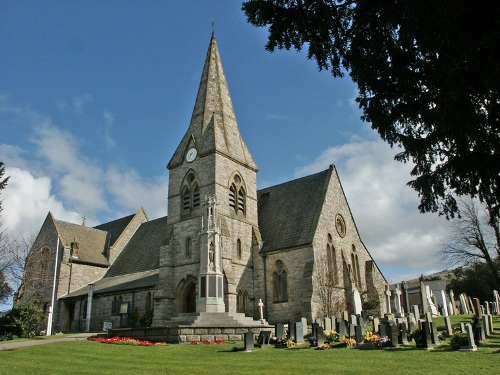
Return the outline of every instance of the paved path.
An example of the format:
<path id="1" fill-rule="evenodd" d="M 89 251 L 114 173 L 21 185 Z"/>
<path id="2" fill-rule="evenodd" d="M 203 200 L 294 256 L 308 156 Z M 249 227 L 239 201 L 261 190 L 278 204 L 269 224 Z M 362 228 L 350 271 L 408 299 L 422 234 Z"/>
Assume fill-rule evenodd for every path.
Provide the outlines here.
<path id="1" fill-rule="evenodd" d="M 0 343 L 0 351 L 5 350 L 9 350 L 31 346 L 48 344 L 58 342 L 63 342 L 80 340 L 84 340 L 91 336 L 97 335 L 95 333 L 91 333 L 85 332 L 87 333 L 80 333 L 72 335 L 59 338 L 56 338 L 33 340 L 11 343 L 8 342 Z"/>

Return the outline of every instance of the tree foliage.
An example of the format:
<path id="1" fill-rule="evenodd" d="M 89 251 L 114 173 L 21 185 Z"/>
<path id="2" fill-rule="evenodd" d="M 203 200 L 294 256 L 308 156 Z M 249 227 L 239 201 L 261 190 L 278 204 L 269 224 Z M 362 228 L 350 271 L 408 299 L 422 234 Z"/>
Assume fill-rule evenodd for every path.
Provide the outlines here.
<path id="1" fill-rule="evenodd" d="M 15 305 L 10 312 L 0 319 L 0 336 L 9 339 L 19 337 L 32 337 L 39 333 L 39 329 L 45 318 L 45 313 L 42 307 L 37 304 L 20 303 Z"/>
<path id="2" fill-rule="evenodd" d="M 447 285 L 447 291 L 452 290 L 457 297 L 460 293 L 464 293 L 471 297 L 478 298 L 482 301 L 493 301 L 493 290 L 497 290 L 493 281 L 494 279 L 494 275 L 492 275 L 492 270 L 484 263 L 477 262 L 470 266 L 456 269 L 449 278 Z"/>
<path id="3" fill-rule="evenodd" d="M 266 50 L 308 48 L 308 58 L 316 60 L 319 69 L 329 69 L 335 77 L 341 77 L 346 70 L 358 86 L 359 95 L 356 99 L 363 112 L 362 119 L 369 122 L 385 141 L 402 149 L 394 158 L 403 162 L 412 161 L 415 166 L 411 173 L 413 179 L 407 183 L 420 195 L 420 212 L 438 212 L 452 218 L 459 211 L 455 196 L 477 197 L 488 206 L 491 224 L 499 225 L 500 209 L 500 2 L 487 0 L 469 1 L 349 0 L 250 0 L 243 3 L 243 9 L 249 22 L 256 26 L 268 26 L 269 36 Z"/>

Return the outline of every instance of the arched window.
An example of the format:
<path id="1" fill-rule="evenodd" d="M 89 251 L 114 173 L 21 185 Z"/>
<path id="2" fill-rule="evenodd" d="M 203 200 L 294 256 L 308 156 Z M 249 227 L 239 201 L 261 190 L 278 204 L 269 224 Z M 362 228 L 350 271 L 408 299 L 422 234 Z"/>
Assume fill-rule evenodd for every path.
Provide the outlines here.
<path id="1" fill-rule="evenodd" d="M 242 291 L 238 291 L 237 298 L 237 312 L 239 313 L 243 313 L 245 312 L 244 308 L 244 304 L 243 293 Z"/>
<path id="2" fill-rule="evenodd" d="M 237 174 L 235 174 L 229 184 L 229 206 L 231 210 L 240 215 L 246 215 L 246 192 L 242 178 Z"/>
<path id="3" fill-rule="evenodd" d="M 200 206 L 200 192 L 199 187 L 200 185 L 197 177 L 194 171 L 190 170 L 186 175 L 182 184 L 181 189 L 182 209 L 182 213 L 189 213 L 199 208 Z"/>
<path id="4" fill-rule="evenodd" d="M 112 301 L 111 310 L 111 315 L 114 316 L 118 315 L 118 302 L 116 296 L 114 296 Z"/>
<path id="5" fill-rule="evenodd" d="M 242 249 L 241 240 L 238 238 L 236 242 L 237 255 L 238 259 L 241 259 L 242 257 Z"/>
<path id="6" fill-rule="evenodd" d="M 46 247 L 45 247 L 41 250 L 40 257 L 40 280 L 43 282 L 47 281 L 49 276 L 49 263 L 50 249 Z"/>
<path id="7" fill-rule="evenodd" d="M 335 248 L 333 244 L 333 239 L 330 233 L 328 235 L 327 253 L 328 269 L 328 270 L 331 277 L 331 281 L 336 285 L 338 284 L 338 268 Z"/>
<path id="8" fill-rule="evenodd" d="M 189 237 L 186 239 L 185 246 L 185 255 L 187 258 L 191 257 L 191 252 L 192 254 L 191 247 L 192 247 L 191 243 L 191 239 Z"/>
<path id="9" fill-rule="evenodd" d="M 280 259 L 275 262 L 273 273 L 273 299 L 274 303 L 286 302 L 288 301 L 287 278 L 287 273 L 283 263 Z"/>
<path id="10" fill-rule="evenodd" d="M 152 294 L 149 290 L 146 296 L 145 303 L 145 309 L 146 313 L 152 311 Z"/>
<path id="11" fill-rule="evenodd" d="M 352 246 L 351 259 L 353 276 L 357 287 L 361 289 L 361 275 L 360 271 L 358 255 L 357 255 L 355 246 L 353 244 Z"/>

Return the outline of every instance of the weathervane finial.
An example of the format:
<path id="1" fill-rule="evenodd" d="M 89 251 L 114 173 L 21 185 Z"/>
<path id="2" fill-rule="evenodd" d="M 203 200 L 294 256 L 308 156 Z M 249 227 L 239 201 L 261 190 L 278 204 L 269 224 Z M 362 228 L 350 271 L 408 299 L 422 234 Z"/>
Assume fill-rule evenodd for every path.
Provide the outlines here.
<path id="1" fill-rule="evenodd" d="M 212 20 L 212 33 L 214 33 L 215 29 L 215 20 Z"/>

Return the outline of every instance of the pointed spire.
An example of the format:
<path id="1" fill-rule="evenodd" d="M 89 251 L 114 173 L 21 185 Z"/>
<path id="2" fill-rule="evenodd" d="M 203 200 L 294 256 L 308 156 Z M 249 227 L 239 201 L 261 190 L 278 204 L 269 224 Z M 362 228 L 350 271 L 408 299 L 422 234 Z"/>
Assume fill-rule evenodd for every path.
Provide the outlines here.
<path id="1" fill-rule="evenodd" d="M 214 31 L 213 31 L 204 66 L 197 96 L 192 116 L 188 130 L 173 156 L 168 167 L 172 168 L 181 164 L 187 148 L 192 146 L 192 136 L 196 140 L 200 156 L 216 152 L 224 154 L 236 161 L 252 169 L 257 170 L 257 166 L 240 134 L 220 56 Z"/>

